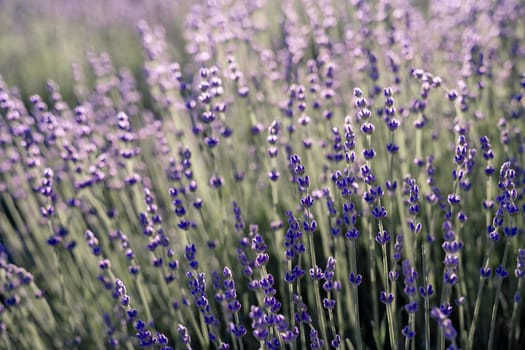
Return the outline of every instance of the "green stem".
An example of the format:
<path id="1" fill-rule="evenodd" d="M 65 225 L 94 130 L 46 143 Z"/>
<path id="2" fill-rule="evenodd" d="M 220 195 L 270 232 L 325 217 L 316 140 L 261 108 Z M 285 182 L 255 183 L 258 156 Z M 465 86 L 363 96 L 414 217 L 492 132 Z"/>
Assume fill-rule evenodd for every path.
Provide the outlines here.
<path id="1" fill-rule="evenodd" d="M 321 300 L 318 281 L 314 279 L 314 291 L 316 306 L 317 309 L 320 313 L 319 318 L 322 338 L 324 339 L 324 348 L 328 350 L 328 344 L 326 330 L 326 323 L 323 306 Z M 312 263 L 312 267 L 315 268 L 317 267 L 316 263 L 314 242 L 313 241 L 313 233 L 308 231 L 308 237 L 310 252 Z"/>
<path id="2" fill-rule="evenodd" d="M 239 348 L 240 350 L 244 350 L 243 342 L 241 337 L 238 337 L 237 340 L 239 344 Z M 238 313 L 235 313 L 234 318 L 235 318 L 235 322 L 238 326 L 240 324 L 239 319 Z M 237 343 L 234 341 L 233 340 L 234 348 L 237 349 Z"/>
<path id="3" fill-rule="evenodd" d="M 441 304 L 443 304 L 449 299 L 450 289 L 450 285 L 446 282 L 444 282 L 442 293 Z M 445 346 L 445 339 L 443 329 L 442 327 L 439 327 L 438 345 L 438 349 L 443 350 L 444 350 Z"/>
<path id="4" fill-rule="evenodd" d="M 381 347 L 381 343 L 377 332 L 379 331 L 379 314 L 377 297 L 378 293 L 377 292 L 376 269 L 376 245 L 374 240 L 374 236 L 371 227 L 371 217 L 366 223 L 369 234 L 368 239 L 369 247 L 368 251 L 369 265 L 369 269 L 371 289 L 371 293 L 374 301 L 372 305 L 373 307 L 373 312 L 374 322 L 373 326 L 374 332 L 374 336 L 376 343 L 376 347 Z"/>
<path id="5" fill-rule="evenodd" d="M 518 340 L 519 338 L 519 334 L 520 328 L 519 324 L 520 322 L 520 318 L 517 318 L 518 313 L 520 306 L 520 302 L 519 302 L 515 300 L 514 302 L 512 315 L 510 324 L 511 328 L 508 333 L 508 350 L 512 349 L 512 341 L 513 343 L 512 335 L 515 334 L 514 340 Z M 519 295 L 523 282 L 523 278 L 519 278 L 518 285 L 516 291 Z M 514 328 L 511 327 L 514 325 Z"/>
<path id="6" fill-rule="evenodd" d="M 430 319 L 429 315 L 430 311 L 430 305 L 429 296 L 424 296 L 424 309 L 425 331 L 425 349 L 430 349 Z M 426 243 L 422 245 L 422 266 L 424 282 L 424 288 L 426 289 L 428 285 L 428 277 L 426 263 Z"/>
<path id="7" fill-rule="evenodd" d="M 467 337 L 468 337 L 466 333 L 464 309 L 463 303 L 462 303 L 458 306 L 458 310 L 460 326 L 461 341 L 464 349 L 466 346 Z M 460 286 L 457 284 L 455 285 L 456 289 L 456 293 L 461 296 L 461 290 Z"/>
<path id="8" fill-rule="evenodd" d="M 397 341 L 395 323 L 393 312 L 391 304 L 386 304 L 387 317 L 388 321 L 388 325 L 389 333 L 391 348 L 395 350 L 398 344 Z M 388 273 L 388 269 L 387 252 L 385 244 L 381 245 L 383 256 L 383 268 L 385 288 L 385 293 L 390 293 L 391 291 L 389 287 Z M 382 232 L 382 224 L 380 224 L 380 229 Z"/>
<path id="9" fill-rule="evenodd" d="M 355 333 L 357 340 L 357 346 L 358 350 L 363 350 L 364 347 L 361 334 L 360 317 L 359 306 L 358 285 L 351 284 L 351 290 L 352 302 L 347 304 L 354 306 L 352 312 L 349 312 L 353 319 L 353 325 Z M 351 272 L 357 274 L 356 244 L 355 240 L 350 240 L 350 253 L 351 257 L 350 260 L 350 264 Z"/>
<path id="10" fill-rule="evenodd" d="M 473 317 L 468 335 L 468 337 L 466 349 L 472 349 L 473 347 L 474 337 L 478 318 L 481 304 L 482 294 L 485 283 L 485 278 L 481 277 L 479 285 L 475 304 Z M 489 265 L 490 261 L 490 253 L 492 250 L 493 243 L 487 251 L 484 262 L 483 268 L 487 269 Z"/>
<path id="11" fill-rule="evenodd" d="M 410 313 L 409 316 L 409 326 L 410 330 L 414 330 L 415 319 L 415 315 L 414 313 Z M 410 345 L 411 344 L 414 346 L 414 342 L 411 343 L 411 341 L 412 340 L 408 337 L 406 337 L 405 340 L 405 350 L 408 350 Z"/>
<path id="12" fill-rule="evenodd" d="M 332 309 L 328 309 L 329 322 L 333 338 L 335 339 L 335 337 L 337 334 L 333 313 Z M 331 299 L 331 292 L 328 292 L 327 294 L 327 298 L 330 299 Z"/>
<path id="13" fill-rule="evenodd" d="M 494 338 L 495 329 L 496 323 L 496 317 L 498 309 L 502 286 L 503 278 L 498 276 L 497 283 L 497 288 L 494 300 L 492 311 L 492 315 L 490 327 L 488 346 L 488 349 L 492 349 Z M 509 248 L 511 240 L 506 236 L 505 248 L 501 266 L 505 268 Z M 512 226 L 512 218 L 511 222 L 510 226 Z"/>

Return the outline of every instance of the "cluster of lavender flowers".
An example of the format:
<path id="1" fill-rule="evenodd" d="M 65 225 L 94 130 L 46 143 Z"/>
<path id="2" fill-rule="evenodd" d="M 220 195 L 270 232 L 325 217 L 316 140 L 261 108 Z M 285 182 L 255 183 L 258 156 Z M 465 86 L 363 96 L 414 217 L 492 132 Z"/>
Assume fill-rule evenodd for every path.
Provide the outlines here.
<path id="1" fill-rule="evenodd" d="M 115 68 L 109 55 L 89 53 L 87 73 L 75 66 L 75 100 L 65 100 L 57 83 L 49 80 L 46 92 L 24 99 L 19 90 L 0 81 L 0 349 L 85 349 L 94 348 L 209 349 L 460 349 L 492 348 L 496 344 L 515 350 L 525 343 L 524 279 L 525 275 L 525 26 L 525 7 L 520 1 L 432 2 L 423 9 L 400 0 L 382 1 L 289 0 L 239 1 L 194 1 L 184 16 L 184 42 L 172 41 L 162 28 L 142 20 L 137 27 L 144 50 L 144 84 L 126 68 Z M 173 47 L 186 53 L 179 62 L 170 56 Z"/>

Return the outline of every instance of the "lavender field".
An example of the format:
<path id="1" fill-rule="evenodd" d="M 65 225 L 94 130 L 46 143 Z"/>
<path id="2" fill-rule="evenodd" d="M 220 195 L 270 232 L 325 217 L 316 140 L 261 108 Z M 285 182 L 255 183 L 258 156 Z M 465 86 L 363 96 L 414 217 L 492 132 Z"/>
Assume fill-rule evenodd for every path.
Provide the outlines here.
<path id="1" fill-rule="evenodd" d="M 62 0 L 0 2 L 0 22 L 20 25 L 18 29 L 0 31 L 0 349 L 292 349 L 521 349 L 525 347 L 525 153 L 525 5 L 522 1 L 292 0 L 96 1 L 77 6 Z"/>

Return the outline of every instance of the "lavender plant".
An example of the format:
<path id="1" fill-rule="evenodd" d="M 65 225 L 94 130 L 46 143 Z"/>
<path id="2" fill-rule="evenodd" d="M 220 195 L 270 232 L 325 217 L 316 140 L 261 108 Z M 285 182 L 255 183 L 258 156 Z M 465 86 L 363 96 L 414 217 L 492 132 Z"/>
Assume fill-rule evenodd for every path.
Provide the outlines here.
<path id="1" fill-rule="evenodd" d="M 136 39 L 143 47 L 143 76 L 115 66 L 109 53 L 87 52 L 88 67 L 73 65 L 74 91 L 64 92 L 50 79 L 45 91 L 27 98 L 0 78 L 0 349 L 254 349 L 471 349 L 501 347 L 520 349 L 525 343 L 523 298 L 525 262 L 525 140 L 522 135 L 525 115 L 525 6 L 519 1 L 482 1 L 453 4 L 433 2 L 422 8 L 404 1 L 218 0 L 189 2 L 177 19 L 183 31 L 175 37 L 154 22 L 138 21 Z"/>

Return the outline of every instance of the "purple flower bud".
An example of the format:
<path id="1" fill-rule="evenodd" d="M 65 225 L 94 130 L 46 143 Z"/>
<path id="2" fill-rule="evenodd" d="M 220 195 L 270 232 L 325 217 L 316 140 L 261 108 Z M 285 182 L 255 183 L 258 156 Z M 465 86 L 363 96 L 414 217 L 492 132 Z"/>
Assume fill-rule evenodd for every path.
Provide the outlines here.
<path id="1" fill-rule="evenodd" d="M 362 124 L 360 129 L 362 133 L 369 135 L 373 133 L 375 129 L 374 125 L 366 122 Z"/>
<path id="2" fill-rule="evenodd" d="M 258 267 L 263 266 L 267 264 L 269 260 L 269 255 L 265 253 L 259 253 L 256 258 L 255 261 L 255 266 Z"/>
<path id="3" fill-rule="evenodd" d="M 449 194 L 447 198 L 448 199 L 448 203 L 451 205 L 459 204 L 461 200 L 461 196 L 460 198 L 459 194 Z"/>
<path id="4" fill-rule="evenodd" d="M 419 292 L 420 290 L 420 294 L 423 298 L 431 296 L 434 293 L 433 288 L 431 284 L 429 284 L 425 287 L 420 287 Z"/>
<path id="5" fill-rule="evenodd" d="M 417 312 L 418 308 L 418 304 L 416 300 L 405 305 L 405 310 L 409 313 L 413 313 Z"/>
<path id="6" fill-rule="evenodd" d="M 323 307 L 328 310 L 333 310 L 335 306 L 335 300 L 333 299 L 324 298 L 323 301 Z"/>
<path id="7" fill-rule="evenodd" d="M 138 315 L 138 311 L 136 309 L 132 308 L 132 309 L 127 310 L 127 314 L 128 320 L 132 320 L 136 318 Z"/>
<path id="8" fill-rule="evenodd" d="M 382 232 L 378 232 L 375 238 L 376 242 L 380 244 L 381 245 L 383 245 L 389 242 L 391 238 L 390 234 L 386 231 L 380 231 Z"/>
<path id="9" fill-rule="evenodd" d="M 506 269 L 501 265 L 499 265 L 495 270 L 496 273 L 499 278 L 507 278 L 509 275 Z"/>
<path id="10" fill-rule="evenodd" d="M 349 282 L 353 284 L 354 285 L 358 286 L 360 285 L 362 281 L 362 277 L 361 274 L 354 274 L 352 271 L 349 275 Z"/>
<path id="11" fill-rule="evenodd" d="M 385 304 L 387 304 L 387 305 L 392 303 L 394 299 L 394 295 L 391 293 L 386 293 L 383 291 L 381 291 L 380 296 L 380 301 Z"/>
<path id="12" fill-rule="evenodd" d="M 397 271 L 389 271 L 388 277 L 389 275 L 389 280 L 394 281 L 396 281 L 399 277 L 399 272 Z"/>
<path id="13" fill-rule="evenodd" d="M 317 266 L 314 267 L 316 268 L 311 268 L 309 272 L 310 273 L 310 277 L 315 280 L 319 280 L 323 278 L 324 275 L 322 269 Z"/>
<path id="14" fill-rule="evenodd" d="M 456 273 L 449 271 L 445 271 L 443 278 L 443 281 L 448 284 L 451 285 L 455 285 L 457 281 L 457 277 Z"/>
<path id="15" fill-rule="evenodd" d="M 107 270 L 110 266 L 110 261 L 108 259 L 104 259 L 100 261 L 99 262 L 99 268 L 102 270 Z"/>

